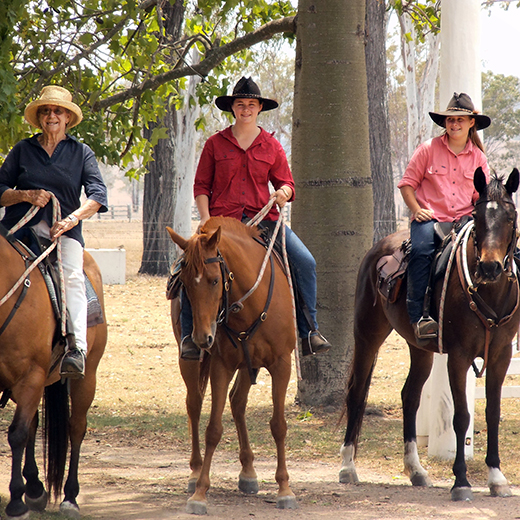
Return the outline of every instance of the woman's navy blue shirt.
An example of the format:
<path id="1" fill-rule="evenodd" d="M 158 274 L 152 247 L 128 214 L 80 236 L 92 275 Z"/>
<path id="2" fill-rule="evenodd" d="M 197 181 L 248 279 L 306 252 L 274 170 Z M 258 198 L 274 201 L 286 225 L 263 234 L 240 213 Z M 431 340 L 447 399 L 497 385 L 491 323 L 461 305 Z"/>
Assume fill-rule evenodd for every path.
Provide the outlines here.
<path id="1" fill-rule="evenodd" d="M 62 219 L 81 206 L 81 192 L 83 187 L 86 197 L 101 204 L 99 212 L 107 212 L 107 189 L 102 177 L 93 151 L 87 146 L 69 135 L 59 143 L 51 158 L 39 143 L 38 134 L 17 143 L 9 153 L 0 169 L 0 198 L 7 189 L 31 190 L 42 189 L 53 193 L 60 203 Z M 24 202 L 6 207 L 6 213 L 1 222 L 8 230 L 18 223 L 32 206 Z M 41 209 L 27 225 L 34 226 L 42 219 L 52 226 L 52 201 L 46 207 Z M 84 246 L 81 223 L 65 233 L 66 235 L 77 240 Z"/>

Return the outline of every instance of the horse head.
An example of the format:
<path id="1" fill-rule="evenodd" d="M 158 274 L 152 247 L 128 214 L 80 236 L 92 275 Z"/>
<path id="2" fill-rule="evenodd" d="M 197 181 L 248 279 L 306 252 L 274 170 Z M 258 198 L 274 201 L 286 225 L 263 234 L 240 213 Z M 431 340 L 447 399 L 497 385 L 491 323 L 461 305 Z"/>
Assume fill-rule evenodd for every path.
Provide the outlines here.
<path id="1" fill-rule="evenodd" d="M 476 270 L 476 282 L 483 284 L 496 281 L 503 272 L 510 274 L 512 267 L 517 238 L 517 228 L 516 224 L 517 216 L 515 205 L 511 196 L 519 187 L 519 171 L 515 167 L 504 185 L 503 179 L 493 174 L 488 185 L 484 172 L 479 166 L 474 175 L 474 185 L 479 195 L 473 212 L 475 252 L 477 261 Z"/>
<path id="2" fill-rule="evenodd" d="M 173 241 L 184 251 L 184 258 L 182 262 L 180 278 L 191 304 L 193 319 L 193 326 L 192 339 L 201 349 L 210 349 L 214 343 L 223 295 L 227 284 L 223 267 L 224 261 L 218 250 L 218 245 L 221 238 L 221 227 L 213 231 L 202 229 L 200 234 L 195 234 L 188 240 L 175 233 L 171 228 L 167 227 L 168 232 Z"/>

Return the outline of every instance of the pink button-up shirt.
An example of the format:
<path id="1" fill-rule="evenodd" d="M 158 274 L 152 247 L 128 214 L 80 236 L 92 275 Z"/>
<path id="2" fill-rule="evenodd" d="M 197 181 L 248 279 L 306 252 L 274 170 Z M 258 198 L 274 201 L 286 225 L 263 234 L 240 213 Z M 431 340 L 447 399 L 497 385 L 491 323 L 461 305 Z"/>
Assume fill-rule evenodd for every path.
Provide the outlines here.
<path id="1" fill-rule="evenodd" d="M 470 139 L 462 152 L 456 154 L 449 148 L 447 135 L 443 135 L 432 139 L 420 145 L 414 153 L 408 165 L 402 178 L 397 187 L 410 186 L 414 189 L 417 201 L 422 208 L 433 210 L 435 219 L 441 222 L 452 222 L 458 220 L 462 217 L 471 215 L 476 200 L 478 196 L 473 184 L 474 172 L 480 165 L 489 181 L 489 169 L 485 155 Z"/>

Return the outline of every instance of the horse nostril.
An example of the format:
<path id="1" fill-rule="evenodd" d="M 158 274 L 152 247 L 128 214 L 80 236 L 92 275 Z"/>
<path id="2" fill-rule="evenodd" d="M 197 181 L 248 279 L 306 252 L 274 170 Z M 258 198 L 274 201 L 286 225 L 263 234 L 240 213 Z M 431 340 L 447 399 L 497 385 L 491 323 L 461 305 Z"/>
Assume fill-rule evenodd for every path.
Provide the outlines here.
<path id="1" fill-rule="evenodd" d="M 209 348 L 211 348 L 213 344 L 214 340 L 214 337 L 211 335 L 210 334 L 207 338 L 207 344 Z"/>
<path id="2" fill-rule="evenodd" d="M 491 262 L 482 262 L 479 267 L 480 267 L 480 271 L 483 278 L 490 280 L 494 280 L 502 273 L 503 269 L 502 264 L 498 261 Z"/>

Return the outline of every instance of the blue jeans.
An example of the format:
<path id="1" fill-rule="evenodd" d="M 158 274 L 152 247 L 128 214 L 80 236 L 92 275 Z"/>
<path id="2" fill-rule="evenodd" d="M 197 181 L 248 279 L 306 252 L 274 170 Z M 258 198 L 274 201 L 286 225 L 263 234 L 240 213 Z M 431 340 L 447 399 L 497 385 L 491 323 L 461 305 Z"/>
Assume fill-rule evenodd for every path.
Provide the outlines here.
<path id="1" fill-rule="evenodd" d="M 292 268 L 292 272 L 303 299 L 308 309 L 312 323 L 309 324 L 302 310 L 297 305 L 297 321 L 299 336 L 303 338 L 307 336 L 310 331 L 318 329 L 316 304 L 317 294 L 317 286 L 316 263 L 314 258 L 308 249 L 296 234 L 296 233 L 286 226 L 286 248 L 288 257 Z M 184 290 L 181 293 L 181 321 L 182 337 L 191 335 L 193 326 L 191 306 Z"/>
<path id="2" fill-rule="evenodd" d="M 408 268 L 407 295 L 407 307 L 411 324 L 419 321 L 423 314 L 424 297 L 429 281 L 431 267 L 435 250 L 435 238 L 434 223 L 437 221 L 418 222 L 414 220 L 411 223 L 411 250 Z"/>

